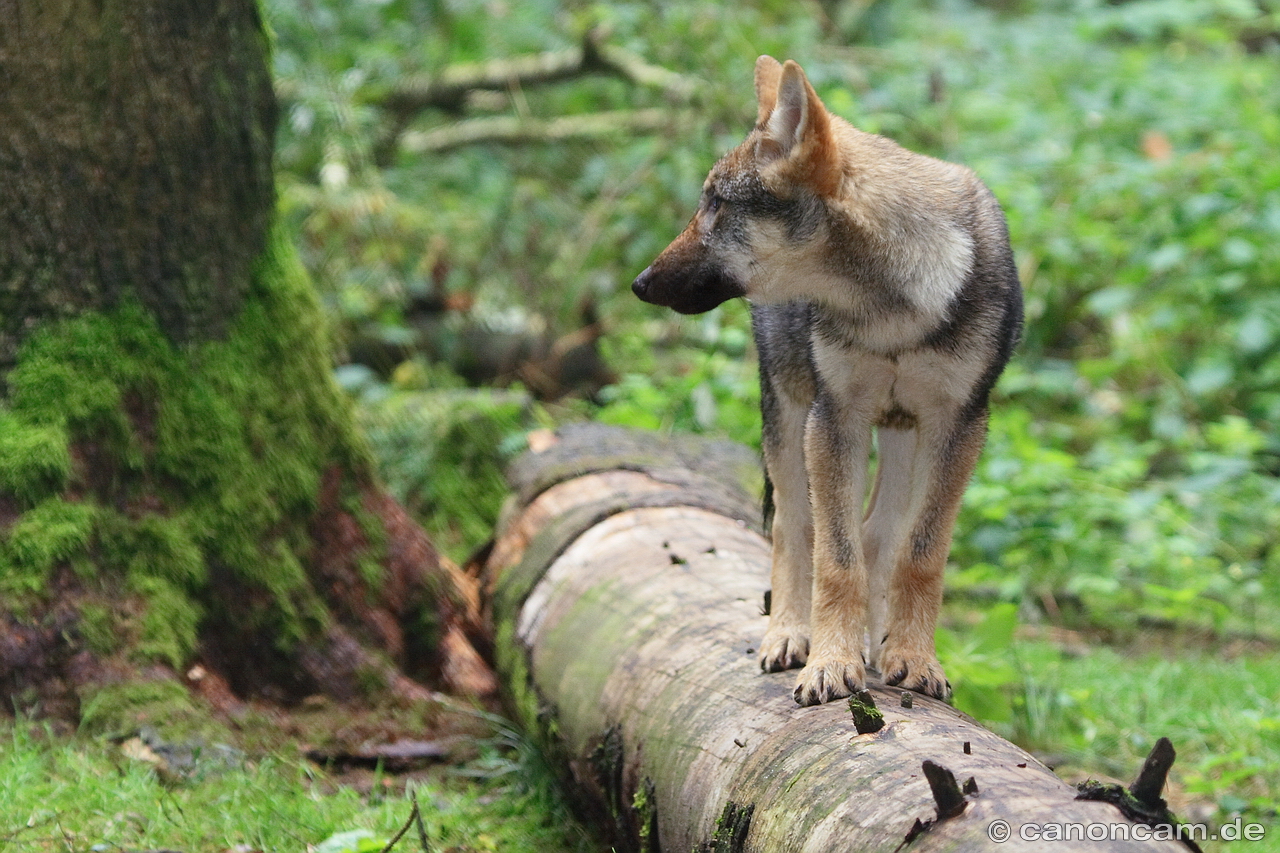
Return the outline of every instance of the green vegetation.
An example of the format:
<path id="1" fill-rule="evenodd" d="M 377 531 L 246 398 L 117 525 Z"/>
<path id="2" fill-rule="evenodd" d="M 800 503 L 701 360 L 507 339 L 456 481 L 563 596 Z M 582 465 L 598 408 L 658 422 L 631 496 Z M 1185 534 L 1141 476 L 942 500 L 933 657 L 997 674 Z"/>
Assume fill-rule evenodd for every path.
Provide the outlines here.
<path id="1" fill-rule="evenodd" d="M 331 852 L 382 850 L 413 812 L 408 788 L 379 773 L 360 778 L 359 785 L 340 785 L 300 757 L 283 751 L 251 760 L 228 748 L 210 747 L 196 754 L 183 775 L 156 772 L 156 757 L 144 746 L 114 748 L 103 740 L 62 741 L 29 724 L 20 723 L 4 732 L 0 741 L 0 846 L 13 851 L 161 850 L 213 851 L 218 850 L 305 851 L 313 847 Z M 509 759 L 494 739 L 482 756 L 463 768 L 470 776 L 439 772 L 423 774 L 408 782 L 421 806 L 424 827 L 433 850 L 568 853 L 591 850 L 555 798 L 550 778 L 537 764 Z M 420 850 L 415 828 L 396 850 Z"/>
<path id="2" fill-rule="evenodd" d="M 297 558 L 309 536 L 300 520 L 311 516 L 325 466 L 344 462 L 367 446 L 355 433 L 350 403 L 314 370 L 327 359 L 323 317 L 293 251 L 278 234 L 257 269 L 253 296 L 224 340 L 181 349 L 169 343 L 148 313 L 134 304 L 44 325 L 25 342 L 8 380 L 7 408 L 0 409 L 4 486 L 23 501 L 24 512 L 0 545 L 0 586 L 9 607 L 25 607 L 50 588 L 54 566 L 68 564 L 88 587 L 86 597 L 120 595 L 141 605 L 113 620 L 91 620 L 95 646 L 125 652 L 135 665 L 162 662 L 180 671 L 191 659 L 210 596 L 210 564 L 224 568 L 236 582 L 271 591 L 279 602 L 237 607 L 235 618 L 244 627 L 270 613 L 275 623 L 261 625 L 285 647 L 323 626 L 325 608 L 311 597 Z M 294 337 L 285 340 L 274 329 L 291 329 Z"/>
<path id="3" fill-rule="evenodd" d="M 414 393 L 401 393 L 363 405 L 360 418 L 389 491 L 409 510 L 421 518 L 434 543 L 459 561 L 465 560 L 471 550 L 492 535 L 506 492 L 504 465 L 524 447 L 523 434 L 538 424 L 534 403 L 526 394 L 506 391 L 474 391 L 461 388 L 456 377 L 444 377 L 435 388 Z"/>
<path id="4" fill-rule="evenodd" d="M 991 441 L 961 518 L 951 586 L 959 596 L 939 640 L 962 705 L 1025 744 L 1083 768 L 1129 775 L 1154 737 L 1169 733 L 1183 752 L 1174 776 L 1197 802 L 1271 821 L 1280 798 L 1280 748 L 1269 708 L 1213 686 L 1240 683 L 1245 697 L 1277 695 L 1250 654 L 1221 663 L 1211 654 L 1127 652 L 1194 632 L 1224 650 L 1233 637 L 1254 638 L 1255 657 L 1273 652 L 1280 605 L 1280 443 L 1271 426 L 1280 419 L 1280 315 L 1275 273 L 1280 267 L 1280 81 L 1275 70 L 1276 14 L 1252 5 L 1143 0 L 1112 6 L 1082 2 L 976 5 L 882 0 L 874 4 L 748 5 L 725 27 L 714 3 L 659 12 L 644 4 L 523 5 L 499 8 L 497 27 L 463 12 L 414 20 L 412 14 L 354 11 L 315 19 L 279 10 L 280 60 L 297 94 L 281 150 L 290 175 L 285 206 L 303 237 L 305 257 L 348 335 L 412 339 L 411 304 L 425 294 L 467 293 L 479 322 L 498 325 L 535 319 L 569 331 L 584 300 L 593 301 L 609 328 L 601 349 L 620 377 L 589 406 L 535 408 L 534 418 L 589 417 L 650 428 L 691 430 L 758 442 L 757 394 L 746 313 L 738 304 L 689 320 L 657 312 L 632 300 L 626 284 L 684 223 L 707 167 L 750 123 L 750 61 L 761 51 L 800 58 L 829 105 L 866 129 L 886 133 L 909 147 L 972 165 L 1006 205 L 1028 299 L 1027 339 L 997 394 Z M 373 95 L 402 76 L 459 63 L 569 47 L 592 25 L 605 25 L 609 40 L 699 82 L 689 104 L 607 76 L 498 94 L 467 115 L 524 113 L 541 118 L 633 106 L 694 111 L 675 131 L 550 145 L 480 146 L 373 161 L 380 113 Z M 486 436 L 487 456 L 466 444 L 429 443 L 415 461 L 386 450 L 404 445 L 386 420 L 373 441 L 392 478 L 450 468 L 439 448 L 474 459 L 499 460 L 515 439 Z M 1078 659 L 1013 639 L 1019 623 L 1081 630 L 1119 644 L 1120 656 L 1095 642 Z M 429 520 L 439 513 L 457 531 L 468 524 L 438 491 L 415 505 Z M 315 36 L 344 30 L 365 38 L 337 56 Z M 417 122 L 428 129 L 449 119 L 428 110 Z M 383 388 L 395 398 L 407 384 L 395 376 Z"/>
<path id="5" fill-rule="evenodd" d="M 426 339 L 457 337 L 459 325 L 547 324 L 563 332 L 576 327 L 583 302 L 593 303 L 609 330 L 600 347 L 619 380 L 567 415 L 662 429 L 685 429 L 759 441 L 747 314 L 738 304 L 687 320 L 639 304 L 626 285 L 685 222 L 708 164 L 743 135 L 752 115 L 751 60 L 760 51 L 801 58 L 828 105 L 866 129 L 890 134 L 909 147 L 971 165 L 989 182 L 1007 209 L 1028 299 L 1026 340 L 998 392 L 990 446 L 964 512 L 955 554 L 958 588 L 982 588 L 1019 605 L 1023 615 L 1113 631 L 1153 620 L 1262 634 L 1280 615 L 1280 443 L 1270 426 L 1280 420 L 1280 303 L 1275 278 L 1280 262 L 1280 93 L 1274 63 L 1276 15 L 1254 5 L 1142 0 L 1112 7 L 1088 0 L 984 6 L 883 0 L 872 4 L 747 4 L 725 28 L 714 3 L 692 3 L 670 11 L 632 3 L 502 6 L 493 19 L 405 4 L 312 15 L 278 7 L 279 59 L 292 99 L 282 145 L 287 215 L 301 233 L 305 257 L 348 338 L 422 342 L 421 300 L 464 293 L 473 302 L 465 318 L 446 311 Z M 682 117 L 674 130 L 555 144 L 477 145 L 435 153 L 375 154 L 387 117 L 378 100 L 398 79 L 463 63 L 570 47 L 597 24 L 617 44 L 697 82 L 689 99 L 601 74 L 474 99 L 462 120 L 514 113 L 541 118 L 655 106 Z M 411 127 L 431 130 L 458 117 L 425 109 Z M 328 37 L 346 34 L 337 52 Z"/>
<path id="6" fill-rule="evenodd" d="M 1020 681 L 1014 696 L 1012 718 L 996 730 L 1048 758 L 1072 779 L 1105 774 L 1130 783 L 1158 737 L 1169 736 L 1179 753 L 1168 795 L 1176 811 L 1189 807 L 1199 817 L 1243 813 L 1274 828 L 1280 758 L 1280 715 L 1274 700 L 1280 693 L 1280 673 L 1272 660 L 1261 656 L 1224 657 L 1220 650 L 1186 645 L 1176 656 L 1151 652 L 1134 653 L 1097 646 L 1072 652 L 1045 641 L 1016 642 L 1011 653 Z"/>
<path id="7" fill-rule="evenodd" d="M 959 521 L 940 649 L 962 708 L 1076 776 L 1108 773 L 1128 782 L 1157 736 L 1168 735 L 1180 752 L 1172 776 L 1174 809 L 1197 818 L 1259 820 L 1280 838 L 1280 689 L 1274 661 L 1280 642 L 1280 104 L 1280 14 L 1271 2 L 1172 0 L 891 0 L 747 4 L 609 2 L 446 3 L 431 1 L 268 3 L 284 106 L 280 143 L 281 213 L 351 357 L 377 346 L 391 363 L 341 369 L 386 480 L 446 549 L 460 558 L 486 538 L 502 501 L 500 472 L 529 427 L 582 418 L 759 442 L 758 395 L 746 309 L 737 304 L 685 319 L 635 301 L 628 283 L 686 222 L 709 164 L 744 134 L 754 115 L 750 69 L 759 52 L 800 59 L 830 108 L 911 148 L 973 166 L 1005 205 L 1027 295 L 1026 337 L 994 400 L 991 438 Z M 144 768 L 122 765 L 110 793 L 87 781 L 109 764 L 92 741 L 55 746 L 19 727 L 0 751 L 10 783 L 0 793 L 1 839 L 41 839 L 31 849 L 58 849 L 65 830 L 85 846 L 300 849 L 346 831 L 388 838 L 410 813 L 406 798 L 329 787 L 318 772 L 279 756 L 165 789 Z M 38 340 L 12 379 L 14 408 L 0 412 L 0 485 L 35 509 L 0 547 L 5 595 L 38 591 L 49 568 L 101 539 L 120 559 L 120 576 L 154 602 L 201 582 L 200 549 L 214 548 L 248 573 L 243 531 L 200 515 L 125 526 L 109 510 L 58 500 L 74 469 L 67 431 L 92 418 L 126 469 L 170 437 L 141 438 L 119 403 L 123 386 L 83 386 L 71 370 L 38 372 Z M 216 425 L 237 417 L 269 430 L 271 412 L 298 405 L 322 412 L 338 402 L 264 398 L 233 339 L 202 362 L 179 366 L 125 310 L 115 323 L 61 330 L 84 339 L 84 358 L 110 357 L 132 381 L 170 383 L 186 369 L 223 370 L 252 405 L 170 396 L 209 424 L 207 464 L 173 473 L 233 502 L 258 530 L 273 517 L 261 490 L 269 474 L 276 501 L 316 494 L 288 459 L 250 468 Z M 607 41 L 695 82 L 689 95 L 597 73 L 553 84 L 489 90 L 457 108 L 414 111 L 394 139 L 386 98 L 400 80 L 466 63 L 574 47 L 595 26 Z M 472 333 L 570 335 L 590 313 L 605 327 L 599 348 L 617 379 L 591 398 L 541 399 L 508 377 L 502 389 L 469 387 L 464 343 Z M 417 792 L 434 839 L 462 850 L 575 849 L 548 827 L 561 820 L 547 787 L 532 793 L 452 782 Z M 415 153 L 413 134 L 479 118 L 569 116 L 650 108 L 669 111 L 671 127 L 544 143 L 486 144 Z M 174 604 L 159 623 L 133 626 L 156 657 L 181 659 L 195 615 Z M 110 620 L 97 613 L 88 643 L 111 648 Z M 288 445 L 314 456 L 322 436 L 309 434 Z M 324 336 L 308 327 L 297 346 L 317 346 Z"/>

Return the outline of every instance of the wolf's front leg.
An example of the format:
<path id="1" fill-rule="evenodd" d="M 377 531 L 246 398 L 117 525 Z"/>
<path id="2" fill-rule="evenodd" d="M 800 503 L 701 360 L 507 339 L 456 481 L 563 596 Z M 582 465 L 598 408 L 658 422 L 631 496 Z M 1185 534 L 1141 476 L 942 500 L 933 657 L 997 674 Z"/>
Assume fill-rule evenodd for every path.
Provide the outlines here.
<path id="1" fill-rule="evenodd" d="M 809 404 L 781 391 L 775 398 L 766 378 L 763 390 L 766 396 L 764 411 L 764 448 L 765 464 L 773 491 L 771 598 L 769 627 L 760 645 L 759 664 L 765 672 L 775 672 L 803 666 L 809 654 L 812 575 L 813 526 L 804 459 L 804 434 Z"/>
<path id="2" fill-rule="evenodd" d="M 799 675 L 793 696 L 800 705 L 820 704 L 850 695 L 865 687 L 864 632 L 868 594 L 868 580 L 861 540 L 862 505 L 865 495 L 871 424 L 855 412 L 843 411 L 829 396 L 820 395 L 811 412 L 806 431 L 805 452 L 814 521 L 813 599 L 811 620 L 812 642 L 808 662 Z"/>

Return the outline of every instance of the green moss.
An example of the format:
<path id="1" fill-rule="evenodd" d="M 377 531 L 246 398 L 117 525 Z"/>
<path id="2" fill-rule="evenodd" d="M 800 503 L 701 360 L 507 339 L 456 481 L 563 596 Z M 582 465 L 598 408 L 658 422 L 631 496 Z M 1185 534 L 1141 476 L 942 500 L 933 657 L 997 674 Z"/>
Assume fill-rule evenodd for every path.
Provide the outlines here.
<path id="1" fill-rule="evenodd" d="M 130 656 L 139 662 L 160 660 L 180 672 L 196 650 L 197 630 L 204 610 L 195 600 L 171 583 L 159 577 L 134 576 L 130 578 L 129 589 L 143 598 L 147 605 L 141 619 L 136 642 Z"/>
<path id="2" fill-rule="evenodd" d="M 346 472 L 344 494 L 355 494 L 372 469 L 371 456 L 355 428 L 350 403 L 331 380 L 328 341 L 319 304 L 292 248 L 277 228 L 254 271 L 252 291 L 224 339 L 175 345 L 161 331 L 153 316 L 135 302 L 42 325 L 28 336 L 8 377 L 8 409 L 0 409 L 0 500 L 11 495 L 25 511 L 0 547 L 0 568 L 28 594 L 37 595 L 53 565 L 69 562 L 86 581 L 141 596 L 147 608 L 136 629 L 130 656 L 182 666 L 194 652 L 202 616 L 220 611 L 219 623 L 266 631 L 286 647 L 325 628 L 328 615 L 299 558 L 311 549 L 310 524 L 316 513 L 322 477 L 333 467 Z M 384 539 L 377 517 L 360 517 L 375 545 Z M 362 564 L 363 572 L 373 576 L 377 564 Z M 356 559 L 374 560 L 382 549 Z M 52 496 L 75 494 L 76 502 Z"/>
<path id="3" fill-rule="evenodd" d="M 114 683 L 93 688 L 82 697 L 80 728 L 83 733 L 117 735 L 133 733 L 143 726 L 162 726 L 167 737 L 175 737 L 202 731 L 211 725 L 209 714 L 196 707 L 188 690 L 181 684 L 173 680 Z"/>
<path id="4" fill-rule="evenodd" d="M 195 541 L 187 519 L 184 515 L 167 516 L 151 513 L 132 518 L 118 513 L 103 510 L 98 528 L 100 565 L 117 570 L 132 581 L 153 578 L 161 579 L 185 589 L 195 590 L 201 588 L 207 579 L 207 569 L 203 553 Z"/>
<path id="5" fill-rule="evenodd" d="M 364 506 L 363 496 L 353 493 L 344 496 L 343 509 L 353 517 L 365 535 L 367 546 L 365 554 L 357 559 L 356 567 L 370 594 L 375 595 L 381 592 L 386 579 L 384 567 L 387 556 L 388 537 L 381 520 Z"/>
<path id="6" fill-rule="evenodd" d="M 358 560 L 356 565 L 361 578 L 367 586 L 370 591 L 375 593 L 380 591 L 385 579 L 385 572 L 380 558 L 372 555 L 366 555 Z"/>
<path id="7" fill-rule="evenodd" d="M 90 505 L 70 502 L 51 497 L 24 513 L 8 532 L 8 536 L 0 544 L 0 568 L 4 568 L 2 586 L 12 593 L 37 591 L 44 588 L 50 571 L 57 562 L 71 559 L 87 546 L 92 536 L 96 509 Z"/>
<path id="8" fill-rule="evenodd" d="M 264 551 L 256 563 L 249 565 L 245 577 L 253 584 L 270 592 L 271 609 L 242 613 L 246 626 L 266 629 L 275 638 L 279 649 L 284 652 L 303 639 L 320 635 L 329 623 L 325 606 L 310 587 L 304 566 L 293 549 L 284 540 L 276 540 Z"/>
<path id="9" fill-rule="evenodd" d="M 754 811 L 754 804 L 741 804 L 728 800 L 717 822 L 715 831 L 711 839 L 695 848 L 695 853 L 741 853 L 745 848 L 745 843 Z"/>
<path id="10" fill-rule="evenodd" d="M 58 493 L 65 486 L 71 467 L 65 430 L 57 424 L 27 424 L 0 408 L 0 492 L 8 492 L 29 506 L 42 498 Z"/>
<path id="11" fill-rule="evenodd" d="M 645 777 L 642 782 L 638 785 L 632 800 L 632 808 L 638 830 L 640 850 L 644 853 L 655 853 L 659 850 L 658 835 L 656 786 L 651 778 Z"/>
<path id="12" fill-rule="evenodd" d="M 848 704 L 856 730 L 860 734 L 874 733 L 882 729 L 885 724 L 883 713 L 876 706 L 873 698 L 869 691 L 863 690 L 856 693 L 848 699 Z"/>
<path id="13" fill-rule="evenodd" d="M 494 647 L 497 667 L 503 683 L 507 688 L 506 698 L 515 718 L 525 731 L 539 734 L 540 702 L 532 683 L 532 678 L 523 646 L 516 637 L 514 619 L 503 618 L 498 620 Z"/>
<path id="14" fill-rule="evenodd" d="M 81 605 L 79 609 L 78 633 L 85 646 L 92 652 L 101 657 L 106 657 L 116 652 L 120 645 L 120 637 L 118 629 L 119 618 L 114 609 L 101 603 L 88 602 Z"/>
<path id="15" fill-rule="evenodd" d="M 359 668 L 356 673 L 356 681 L 363 695 L 374 696 L 385 694 L 388 689 L 387 674 L 388 668 L 367 665 Z"/>

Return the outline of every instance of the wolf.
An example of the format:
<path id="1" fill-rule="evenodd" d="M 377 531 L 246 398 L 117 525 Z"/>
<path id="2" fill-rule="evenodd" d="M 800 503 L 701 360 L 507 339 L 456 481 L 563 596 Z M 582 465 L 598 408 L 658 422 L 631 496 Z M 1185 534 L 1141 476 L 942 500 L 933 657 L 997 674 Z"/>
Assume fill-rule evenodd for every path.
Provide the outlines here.
<path id="1" fill-rule="evenodd" d="M 935 653 L 934 635 L 943 595 L 943 574 L 961 499 L 986 439 L 990 393 L 1022 331 L 1022 294 L 1003 212 L 988 188 L 967 168 L 908 151 L 887 138 L 860 131 L 827 110 L 798 63 L 761 56 L 754 67 L 758 120 L 744 141 L 713 165 L 689 226 L 632 282 L 639 299 L 686 314 L 705 312 L 734 297 L 749 300 L 760 369 L 764 457 L 772 533 L 771 611 L 758 662 L 767 673 L 800 667 L 793 695 L 799 705 L 822 704 L 864 689 L 868 664 L 885 682 L 945 700 L 952 690 Z"/>

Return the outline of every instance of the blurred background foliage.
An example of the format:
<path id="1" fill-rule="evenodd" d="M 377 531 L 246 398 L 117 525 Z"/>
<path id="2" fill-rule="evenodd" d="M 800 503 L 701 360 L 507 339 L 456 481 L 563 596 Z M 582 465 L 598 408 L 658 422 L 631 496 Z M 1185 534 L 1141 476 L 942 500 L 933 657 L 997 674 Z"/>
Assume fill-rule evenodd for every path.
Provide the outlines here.
<path id="1" fill-rule="evenodd" d="M 1030 744 L 1129 767 L 1149 746 L 1145 725 L 1108 721 L 1107 677 L 1133 690 L 1178 689 L 1175 679 L 1116 677 L 1116 660 L 1075 653 L 1059 632 L 1113 643 L 1122 655 L 1165 650 L 1185 680 L 1238 650 L 1274 654 L 1280 637 L 1280 109 L 1280 7 L 1272 0 L 756 0 L 682 3 L 467 0 L 267 0 L 284 114 L 279 143 L 282 209 L 339 330 L 339 378 L 357 397 L 389 483 L 459 560 L 487 537 L 503 497 L 501 471 L 529 428 L 580 419 L 717 434 L 759 446 L 758 390 L 746 308 L 738 303 L 685 319 L 635 301 L 628 284 L 685 224 L 713 160 L 741 139 L 754 119 L 752 64 L 758 53 L 799 59 L 831 110 L 916 150 L 974 167 L 1005 205 L 1027 298 L 1026 339 L 995 394 L 991 438 L 959 522 L 949 586 L 954 599 L 940 643 L 962 705 Z M 1221 676 L 1252 679 L 1233 733 L 1185 735 L 1203 750 L 1185 783 L 1223 810 L 1274 816 L 1280 784 L 1280 680 L 1237 660 Z M 546 83 L 503 61 L 532 56 L 580 67 Z M 500 80 L 442 96 L 443 81 Z M 1252 755 L 1245 769 L 1220 757 Z"/>
<path id="2" fill-rule="evenodd" d="M 748 3 L 726 15 L 718 4 L 426 2 L 272 3 L 279 72 L 287 109 L 280 149 L 284 208 L 341 332 L 343 382 L 364 396 L 394 484 L 428 513 L 456 486 L 475 485 L 475 458 L 450 488 L 429 486 L 440 444 L 465 445 L 466 422 L 494 421 L 475 439 L 492 451 L 519 449 L 514 435 L 540 418 L 595 417 L 612 422 L 719 433 L 758 444 L 757 396 L 747 313 L 739 304 L 690 320 L 660 312 L 633 299 L 628 282 L 684 225 L 710 162 L 742 137 L 752 118 L 751 61 L 758 52 L 800 57 L 832 110 L 917 150 L 972 165 L 1006 205 L 1028 300 L 1026 339 L 998 394 L 992 440 L 965 512 L 956 557 L 965 584 L 985 585 L 1035 611 L 1080 607 L 1082 618 L 1185 618 L 1211 627 L 1258 631 L 1276 622 L 1280 588 L 1280 286 L 1280 77 L 1276 69 L 1276 15 L 1250 2 L 1072 2 L 991 6 L 887 0 L 864 3 Z M 624 127 L 583 138 L 477 143 L 444 151 L 376 153 L 396 120 L 389 95 L 406 80 L 474 63 L 576 48 L 590 32 L 690 81 L 691 93 L 673 105 L 671 92 L 604 73 L 575 75 L 559 83 L 474 92 L 451 110 L 424 108 L 398 130 L 401 146 L 418 133 L 502 114 L 530 120 L 657 108 L 672 116 L 671 125 L 643 132 Z M 415 438 L 396 431 L 414 412 L 436 423 L 414 460 Z M 475 545 L 488 529 L 482 525 L 449 545 Z M 481 502 L 467 488 L 453 518 Z M 1180 613 L 1177 590 L 1196 590 Z M 574 365 L 560 355 L 590 348 Z"/>

